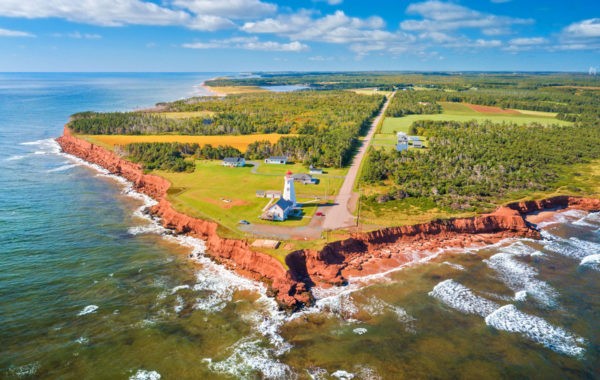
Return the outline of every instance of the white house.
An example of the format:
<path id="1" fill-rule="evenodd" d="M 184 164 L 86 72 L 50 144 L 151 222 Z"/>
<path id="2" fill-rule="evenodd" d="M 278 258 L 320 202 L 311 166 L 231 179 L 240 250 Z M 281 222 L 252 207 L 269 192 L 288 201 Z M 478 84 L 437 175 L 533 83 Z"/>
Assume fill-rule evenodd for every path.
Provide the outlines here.
<path id="1" fill-rule="evenodd" d="M 265 163 L 268 164 L 287 164 L 288 158 L 284 156 L 272 156 L 266 159 L 265 158 Z"/>
<path id="2" fill-rule="evenodd" d="M 241 157 L 227 157 L 223 159 L 222 164 L 223 166 L 230 167 L 244 167 L 245 165 L 245 158 Z"/>
<path id="3" fill-rule="evenodd" d="M 288 171 L 284 179 L 284 189 L 282 197 L 276 203 L 269 207 L 261 217 L 262 219 L 278 221 L 285 221 L 296 207 L 296 198 L 294 185 L 294 181 L 292 173 Z"/>
<path id="4" fill-rule="evenodd" d="M 317 184 L 318 180 L 310 175 L 308 174 L 300 173 L 298 174 L 293 174 L 293 179 L 295 182 L 299 182 L 305 185 L 310 184 Z"/>
<path id="5" fill-rule="evenodd" d="M 406 133 L 402 132 L 398 132 L 397 135 L 397 141 L 396 150 L 400 152 L 406 150 L 408 150 L 408 137 Z"/>

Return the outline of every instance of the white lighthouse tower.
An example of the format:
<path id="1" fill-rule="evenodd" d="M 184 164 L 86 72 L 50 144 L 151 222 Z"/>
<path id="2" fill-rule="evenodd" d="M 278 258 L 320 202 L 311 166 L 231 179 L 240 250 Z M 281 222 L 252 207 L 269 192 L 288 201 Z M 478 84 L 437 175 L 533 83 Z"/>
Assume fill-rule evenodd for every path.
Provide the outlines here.
<path id="1" fill-rule="evenodd" d="M 288 171 L 285 177 L 284 184 L 284 190 L 282 198 L 285 200 L 292 202 L 294 208 L 296 205 L 296 197 L 294 185 L 294 180 L 291 171 Z"/>

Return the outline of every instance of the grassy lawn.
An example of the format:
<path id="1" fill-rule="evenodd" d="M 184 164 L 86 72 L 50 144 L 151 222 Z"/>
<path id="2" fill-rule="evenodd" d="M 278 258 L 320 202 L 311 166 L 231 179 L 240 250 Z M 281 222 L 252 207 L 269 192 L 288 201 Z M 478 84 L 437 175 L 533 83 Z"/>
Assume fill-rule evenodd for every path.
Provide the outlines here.
<path id="1" fill-rule="evenodd" d="M 488 120 L 498 123 L 508 122 L 522 124 L 527 124 L 535 122 L 545 125 L 555 124 L 564 125 L 571 125 L 572 123 L 565 121 L 556 119 L 556 113 L 542 112 L 538 111 L 514 110 L 519 114 L 500 114 L 477 112 L 464 103 L 442 102 L 438 102 L 443 108 L 443 114 L 421 115 L 411 115 L 403 117 L 386 117 L 379 131 L 374 137 L 372 143 L 374 147 L 383 148 L 393 148 L 396 144 L 395 132 L 400 132 L 409 133 L 409 129 L 413 122 L 420 120 L 451 121 L 456 121 L 463 122 L 473 120 L 483 121 Z M 427 145 L 426 139 L 422 138 L 426 147 Z"/>
<path id="2" fill-rule="evenodd" d="M 267 140 L 274 144 L 284 135 L 276 134 L 253 134 L 251 135 L 233 135 L 213 136 L 169 135 L 78 135 L 78 137 L 83 138 L 90 142 L 111 150 L 118 145 L 123 146 L 131 143 L 154 142 L 162 142 L 169 143 L 173 142 L 184 143 L 196 143 L 200 145 L 209 144 L 214 146 L 223 145 L 229 145 L 244 152 L 249 144 L 256 141 Z"/>
<path id="3" fill-rule="evenodd" d="M 305 185 L 296 183 L 296 192 L 299 203 L 306 202 L 303 218 L 281 222 L 262 221 L 258 218 L 269 201 L 265 198 L 257 198 L 255 194 L 256 190 L 283 190 L 283 176 L 289 170 L 299 173 L 308 171 L 301 165 L 271 165 L 261 164 L 257 174 L 252 173 L 252 166 L 248 165 L 243 168 L 227 168 L 222 166 L 220 161 L 196 161 L 196 170 L 192 173 L 177 173 L 158 171 L 154 173 L 169 180 L 172 184 L 168 197 L 176 209 L 189 215 L 200 218 L 214 220 L 222 225 L 226 236 L 240 237 L 243 233 L 238 230 L 238 222 L 244 219 L 256 224 L 269 224 L 283 226 L 298 226 L 307 225 L 315 211 L 318 203 L 314 197 L 323 197 L 328 188 L 331 195 L 336 194 L 343 180 L 336 175 L 343 175 L 343 170 L 335 169 L 319 177 L 321 181 L 316 185 Z"/>

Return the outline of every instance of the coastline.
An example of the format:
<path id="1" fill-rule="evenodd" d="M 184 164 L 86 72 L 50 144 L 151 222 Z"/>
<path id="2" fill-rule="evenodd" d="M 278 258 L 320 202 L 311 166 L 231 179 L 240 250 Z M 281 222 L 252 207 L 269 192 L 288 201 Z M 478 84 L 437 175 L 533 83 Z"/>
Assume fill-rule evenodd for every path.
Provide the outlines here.
<path id="1" fill-rule="evenodd" d="M 393 227 L 367 233 L 359 233 L 346 240 L 329 243 L 320 250 L 300 250 L 289 253 L 285 258 L 288 270 L 274 257 L 253 250 L 248 241 L 222 238 L 217 233 L 218 223 L 190 217 L 175 210 L 167 199 L 167 192 L 171 184 L 159 176 L 144 174 L 141 166 L 123 159 L 114 153 L 72 135 L 66 126 L 63 135 L 56 140 L 63 151 L 93 164 L 99 165 L 115 175 L 120 176 L 132 182 L 135 190 L 154 199 L 158 203 L 149 209 L 149 213 L 159 218 L 162 225 L 166 228 L 204 240 L 206 244 L 206 254 L 214 260 L 241 275 L 265 283 L 282 308 L 297 310 L 314 302 L 310 289 L 314 286 L 326 287 L 346 284 L 348 278 L 380 273 L 433 255 L 442 248 L 460 248 L 494 244 L 504 239 L 521 237 L 540 238 L 540 234 L 532 224 L 535 219 L 527 221 L 526 216 L 536 213 L 543 214 L 549 211 L 576 209 L 587 211 L 600 211 L 600 200 L 565 196 L 559 196 L 540 201 L 512 203 L 498 209 L 492 213 L 474 217 L 436 221 L 412 226 Z"/>

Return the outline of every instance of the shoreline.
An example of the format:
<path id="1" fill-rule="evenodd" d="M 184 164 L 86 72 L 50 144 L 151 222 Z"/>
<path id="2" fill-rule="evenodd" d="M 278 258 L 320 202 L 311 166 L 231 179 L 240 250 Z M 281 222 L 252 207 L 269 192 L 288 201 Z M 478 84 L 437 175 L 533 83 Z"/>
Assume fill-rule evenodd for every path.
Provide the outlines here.
<path id="1" fill-rule="evenodd" d="M 220 237 L 217 232 L 218 224 L 214 222 L 193 218 L 175 210 L 167 199 L 167 192 L 171 184 L 165 179 L 156 175 L 144 174 L 141 166 L 123 159 L 113 152 L 71 135 L 70 130 L 65 126 L 63 136 L 55 139 L 63 151 L 102 168 L 133 183 L 133 189 L 152 198 L 157 204 L 149 208 L 148 212 L 159 219 L 161 225 L 180 234 L 184 234 L 204 240 L 206 245 L 206 256 L 243 276 L 264 283 L 282 308 L 295 311 L 312 304 L 314 300 L 310 289 L 315 286 L 324 287 L 345 285 L 350 277 L 355 278 L 381 273 L 435 255 L 440 248 L 461 248 L 491 245 L 508 238 L 526 237 L 540 239 L 540 233 L 532 223 L 536 220 L 526 217 L 536 213 L 547 217 L 547 213 L 560 210 L 575 209 L 586 211 L 600 211 L 600 199 L 559 196 L 539 201 L 519 202 L 500 207 L 492 213 L 473 217 L 434 221 L 416 225 L 386 228 L 372 232 L 355 234 L 347 239 L 326 244 L 321 250 L 301 250 L 290 252 L 285 259 L 288 269 L 272 256 L 253 250 L 248 241 Z"/>

